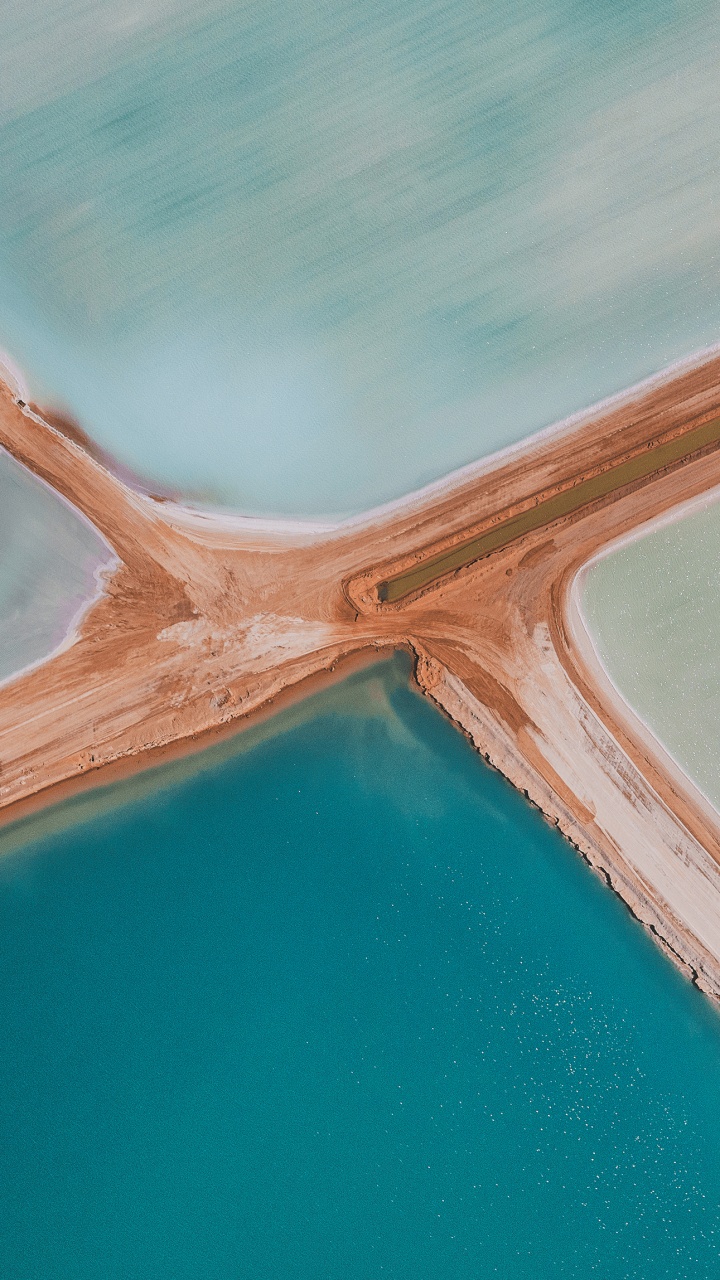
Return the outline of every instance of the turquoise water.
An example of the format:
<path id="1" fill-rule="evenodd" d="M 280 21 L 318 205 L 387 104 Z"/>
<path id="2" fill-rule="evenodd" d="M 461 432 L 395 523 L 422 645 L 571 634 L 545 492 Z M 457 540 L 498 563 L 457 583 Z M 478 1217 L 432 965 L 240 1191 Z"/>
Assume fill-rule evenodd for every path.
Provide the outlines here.
<path id="1" fill-rule="evenodd" d="M 710 1004 L 679 977 L 621 905 L 584 866 L 574 851 L 409 688 L 403 662 L 367 672 L 299 707 L 232 748 L 64 808 L 3 836 L 0 870 L 0 1214 L 0 1272 L 6 1280 L 304 1280 L 602 1277 L 607 1280 L 717 1276 L 720 1217 L 720 1020 Z"/>
<path id="2" fill-rule="evenodd" d="M 112 552 L 98 533 L 67 504 L 0 449 L 0 682 L 18 671 L 43 659 L 63 641 L 86 604 L 98 593 L 98 570 L 113 560 Z"/>
<path id="3" fill-rule="evenodd" d="M 718 198 L 720 194 L 720 17 L 714 4 L 671 0 L 586 4 L 562 0 L 504 5 L 465 0 L 326 0 L 324 4 L 161 0 L 151 7 L 132 0 L 65 0 L 60 6 L 29 0 L 4 6 L 0 20 L 0 342 L 26 367 L 37 395 L 66 406 L 98 440 L 156 483 L 255 512 L 350 512 L 400 494 L 575 410 L 720 337 Z"/>
<path id="4" fill-rule="evenodd" d="M 636 540 L 596 563 L 588 574 L 583 591 L 583 610 L 600 656 L 616 686 L 710 800 L 720 810 L 720 669 L 718 665 L 718 635 L 720 631 L 720 505 L 716 500 L 702 509 Z"/>

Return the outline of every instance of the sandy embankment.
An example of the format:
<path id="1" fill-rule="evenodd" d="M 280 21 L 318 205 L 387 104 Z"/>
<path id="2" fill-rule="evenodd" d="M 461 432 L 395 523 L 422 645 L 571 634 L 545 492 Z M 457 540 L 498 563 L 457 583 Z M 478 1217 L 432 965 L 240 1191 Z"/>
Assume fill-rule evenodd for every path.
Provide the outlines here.
<path id="1" fill-rule="evenodd" d="M 334 528 L 312 529 L 194 513 L 139 492 L 5 391 L 0 397 L 0 443 L 77 506 L 102 532 L 121 561 L 104 596 L 86 615 L 78 640 L 64 652 L 0 690 L 0 808 L 9 819 L 62 793 L 201 744 L 208 734 L 233 731 L 315 681 L 333 678 L 346 664 L 401 645 L 415 650 L 419 684 L 465 731 L 481 751 L 555 821 L 701 987 L 720 997 L 720 832 L 717 816 L 628 709 L 610 696 L 579 627 L 572 585 L 583 564 L 605 544 L 720 482 L 720 448 L 711 440 L 703 451 L 542 526 L 390 607 L 379 602 L 377 584 L 459 546 L 560 492 L 715 418 L 720 412 L 720 358 L 714 353 L 650 383 L 410 498 Z"/>

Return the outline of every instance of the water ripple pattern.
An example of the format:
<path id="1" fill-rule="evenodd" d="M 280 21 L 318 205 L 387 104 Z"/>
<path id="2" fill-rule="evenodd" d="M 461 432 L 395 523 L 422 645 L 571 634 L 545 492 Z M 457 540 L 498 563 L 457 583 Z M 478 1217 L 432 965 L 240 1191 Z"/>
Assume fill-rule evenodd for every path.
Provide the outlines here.
<path id="1" fill-rule="evenodd" d="M 157 484 L 253 512 L 347 513 L 400 494 L 629 384 L 719 337 L 720 21 L 714 5 L 665 1 L 592 5 L 550 0 L 509 6 L 463 0 L 327 0 L 324 4 L 236 3 L 67 2 L 52 7 L 36 1 L 2 10 L 0 112 L 0 339 L 27 370 L 37 394 L 69 409 L 100 442 Z"/>

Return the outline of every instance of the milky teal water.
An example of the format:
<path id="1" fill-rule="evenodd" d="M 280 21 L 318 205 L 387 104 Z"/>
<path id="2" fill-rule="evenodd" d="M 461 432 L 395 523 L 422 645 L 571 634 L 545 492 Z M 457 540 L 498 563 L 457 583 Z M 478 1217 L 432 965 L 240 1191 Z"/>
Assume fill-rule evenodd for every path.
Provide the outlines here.
<path id="1" fill-rule="evenodd" d="M 99 589 L 98 572 L 115 560 L 112 551 L 94 528 L 63 500 L 0 449 L 0 681 L 41 660 L 61 645 Z"/>
<path id="2" fill-rule="evenodd" d="M 300 0 L 290 8 L 279 1 L 98 0 L 12 1 L 0 16 L 0 341 L 25 368 L 36 395 L 67 407 L 100 442 L 156 484 L 251 511 L 311 514 L 357 511 L 435 478 L 619 389 L 720 336 L 720 87 L 720 16 L 707 0 L 481 3 L 476 0 Z"/>
<path id="3" fill-rule="evenodd" d="M 473 753 L 459 734 L 409 688 L 402 662 L 365 673 L 280 718 L 240 746 L 32 822 L 4 839 L 0 875 L 0 1204 L 0 1272 L 6 1280 L 333 1280 L 584 1277 L 612 1280 L 717 1276 L 720 1217 L 720 1019 L 708 1002 L 677 974 L 620 903 L 541 816 Z"/>
<path id="4" fill-rule="evenodd" d="M 654 530 L 597 562 L 588 573 L 582 595 L 583 611 L 601 660 L 621 693 L 715 806 L 720 810 L 720 668 L 718 664 L 718 635 L 720 631 L 720 504 L 715 500 L 670 525 Z"/>

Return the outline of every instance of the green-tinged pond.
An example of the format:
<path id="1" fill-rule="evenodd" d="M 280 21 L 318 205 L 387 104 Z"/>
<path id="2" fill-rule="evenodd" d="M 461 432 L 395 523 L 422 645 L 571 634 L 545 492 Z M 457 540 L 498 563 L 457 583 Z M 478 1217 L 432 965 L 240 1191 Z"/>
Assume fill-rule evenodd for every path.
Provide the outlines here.
<path id="1" fill-rule="evenodd" d="M 153 776 L 61 807 L 3 835 L 0 865 L 0 1274 L 7 1280 L 448 1280 L 561 1276 L 610 1280 L 717 1276 L 720 1217 L 720 1017 L 681 977 L 567 844 L 407 684 L 407 665 L 399 659 L 356 676 L 231 745 Z"/>
<path id="2" fill-rule="evenodd" d="M 582 588 L 582 609 L 599 654 L 617 688 L 716 807 L 720 809 L 720 673 L 718 636 L 720 632 L 720 504 L 717 499 L 679 520 L 650 532 L 606 556 L 591 567 Z"/>

